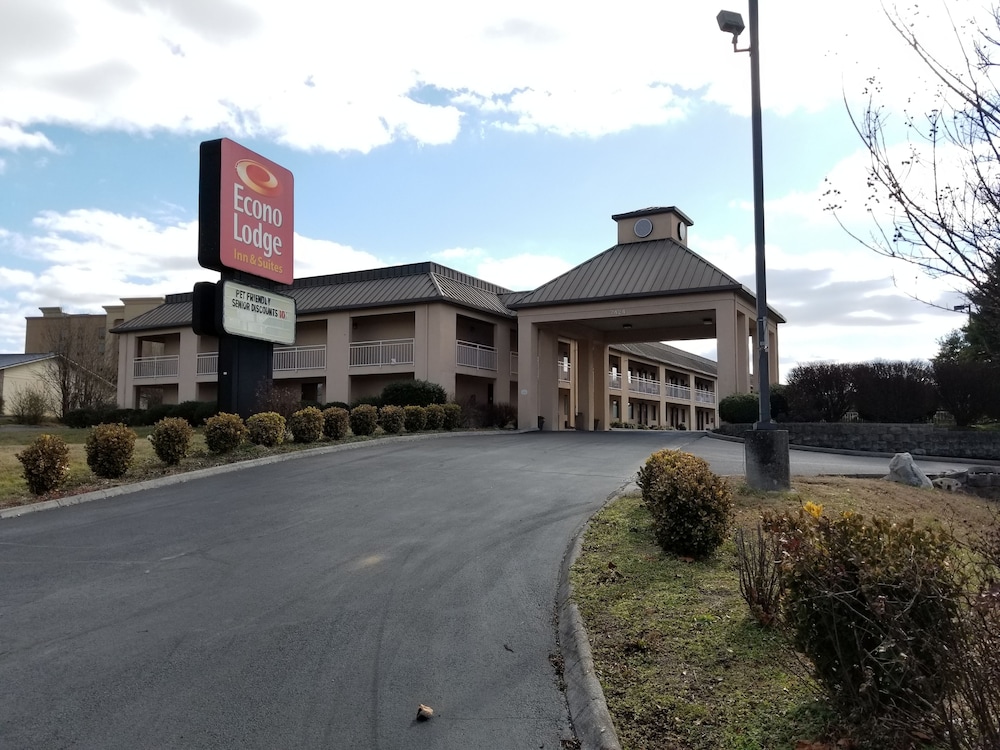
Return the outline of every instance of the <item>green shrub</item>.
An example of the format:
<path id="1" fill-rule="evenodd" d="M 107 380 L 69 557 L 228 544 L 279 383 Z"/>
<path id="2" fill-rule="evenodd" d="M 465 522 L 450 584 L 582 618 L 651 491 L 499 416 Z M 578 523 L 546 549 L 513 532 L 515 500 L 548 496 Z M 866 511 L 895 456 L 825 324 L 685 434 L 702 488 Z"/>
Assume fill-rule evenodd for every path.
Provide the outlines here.
<path id="1" fill-rule="evenodd" d="M 173 418 L 181 418 L 188 422 L 192 426 L 196 426 L 195 419 L 195 415 L 200 403 L 197 401 L 185 401 L 177 404 L 171 405 L 169 416 Z"/>
<path id="2" fill-rule="evenodd" d="M 193 426 L 197 427 L 204 424 L 208 419 L 218 413 L 218 407 L 216 402 L 198 402 L 198 407 L 195 409 Z"/>
<path id="3" fill-rule="evenodd" d="M 99 423 L 102 421 L 97 410 L 92 408 L 81 408 L 68 411 L 61 418 L 62 423 L 71 428 L 87 428 Z"/>
<path id="4" fill-rule="evenodd" d="M 852 375 L 855 388 L 854 405 L 863 421 L 901 423 L 921 423 L 931 420 L 937 408 L 938 396 L 930 365 L 917 359 L 911 362 L 874 360 L 853 366 Z"/>
<path id="5" fill-rule="evenodd" d="M 724 422 L 735 424 L 754 423 L 758 421 L 759 415 L 759 402 L 757 394 L 733 394 L 722 399 L 719 403 L 719 418 Z"/>
<path id="6" fill-rule="evenodd" d="M 643 498 L 653 517 L 655 534 L 660 545 L 667 552 L 698 557 L 706 556 L 715 550 L 727 537 L 732 517 L 733 502 L 731 489 L 724 479 L 712 473 L 707 462 L 699 457 L 678 451 L 662 450 L 651 455 L 639 472 L 638 482 Z"/>
<path id="7" fill-rule="evenodd" d="M 355 435 L 362 436 L 373 435 L 378 425 L 378 410 L 373 404 L 362 404 L 353 408 L 350 412 L 349 419 L 351 430 Z"/>
<path id="8" fill-rule="evenodd" d="M 855 399 L 854 365 L 845 363 L 810 363 L 797 365 L 789 372 L 785 394 L 790 419 L 797 421 L 823 421 L 832 423 L 841 421 L 847 412 L 851 409 Z"/>
<path id="9" fill-rule="evenodd" d="M 255 445 L 273 447 L 281 444 L 285 440 L 286 421 L 284 417 L 276 412 L 263 412 L 250 416 L 246 421 L 249 441 Z"/>
<path id="10" fill-rule="evenodd" d="M 431 430 L 437 430 L 442 428 L 445 418 L 445 410 L 441 404 L 430 404 L 425 408 L 426 414 L 426 429 Z"/>
<path id="11" fill-rule="evenodd" d="M 69 449 L 64 440 L 58 436 L 42 434 L 15 456 L 23 466 L 23 475 L 30 492 L 35 495 L 41 495 L 57 488 L 63 483 L 68 475 L 70 466 L 69 457 Z"/>
<path id="12" fill-rule="evenodd" d="M 407 432 L 418 432 L 424 429 L 427 419 L 426 411 L 424 407 L 416 405 L 409 405 L 404 407 L 404 425 Z"/>
<path id="13" fill-rule="evenodd" d="M 187 419 L 180 417 L 168 417 L 159 421 L 154 427 L 149 439 L 158 458 L 168 465 L 177 465 L 188 453 L 194 431 Z"/>
<path id="14" fill-rule="evenodd" d="M 173 411 L 175 405 L 165 404 L 158 404 L 145 410 L 141 410 L 133 417 L 133 424 L 137 426 L 149 426 L 154 425 L 163 418 L 174 416 Z"/>
<path id="15" fill-rule="evenodd" d="M 448 403 L 443 405 L 444 415 L 443 426 L 445 430 L 453 430 L 459 428 L 462 422 L 462 406 L 456 403 Z"/>
<path id="16" fill-rule="evenodd" d="M 332 406 L 325 409 L 322 413 L 324 421 L 324 425 L 323 430 L 326 437 L 333 440 L 342 440 L 347 436 L 350 425 L 350 414 L 347 408 L 336 406 Z"/>
<path id="17" fill-rule="evenodd" d="M 293 413 L 287 423 L 296 443 L 311 443 L 319 440 L 323 437 L 324 420 L 321 410 L 315 406 L 308 406 Z"/>
<path id="18" fill-rule="evenodd" d="M 368 395 L 366 396 L 360 396 L 353 401 L 350 407 L 351 410 L 361 405 L 370 405 L 378 408 L 382 405 L 380 396 L 376 395 Z"/>
<path id="19" fill-rule="evenodd" d="M 384 387 L 380 397 L 381 405 L 394 405 L 403 407 L 413 405 L 425 407 L 433 403 L 444 404 L 447 399 L 445 389 L 438 384 L 423 380 L 404 380 L 390 383 Z"/>
<path id="20" fill-rule="evenodd" d="M 390 434 L 397 434 L 402 431 L 404 424 L 404 411 L 402 407 L 395 405 L 385 405 L 379 411 L 379 423 L 385 433 Z"/>
<path id="21" fill-rule="evenodd" d="M 8 410 L 15 423 L 25 425 L 40 425 L 50 410 L 50 400 L 42 388 L 35 386 L 27 386 L 19 389 L 9 398 Z"/>
<path id="22" fill-rule="evenodd" d="M 238 448 L 247 436 L 247 429 L 241 417 L 237 414 L 222 412 L 206 420 L 204 434 L 206 446 L 210 452 L 220 454 L 231 452 Z"/>
<path id="23" fill-rule="evenodd" d="M 883 725 L 896 726 L 912 721 L 912 710 L 928 715 L 946 689 L 944 679 L 949 662 L 955 658 L 954 631 L 959 620 L 962 585 L 952 561 L 954 540 L 944 531 L 915 529 L 912 520 L 900 525 L 884 518 L 866 519 L 850 511 L 833 520 L 822 515 L 822 507 L 809 503 L 795 516 L 764 517 L 767 528 L 782 541 L 783 616 L 794 634 L 795 646 L 811 660 L 816 677 L 830 695 L 833 703 L 854 722 L 877 720 Z"/>
<path id="24" fill-rule="evenodd" d="M 132 461 L 137 435 L 132 429 L 121 423 L 99 424 L 92 428 L 85 445 L 88 467 L 99 477 L 111 479 L 120 478 L 126 474 Z"/>

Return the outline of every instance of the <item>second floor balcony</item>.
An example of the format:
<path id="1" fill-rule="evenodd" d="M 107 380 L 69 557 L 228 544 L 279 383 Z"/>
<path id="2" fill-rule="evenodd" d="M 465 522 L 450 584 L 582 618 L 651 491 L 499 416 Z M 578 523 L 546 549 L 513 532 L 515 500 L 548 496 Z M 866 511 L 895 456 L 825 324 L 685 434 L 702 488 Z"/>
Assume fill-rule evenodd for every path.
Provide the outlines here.
<path id="1" fill-rule="evenodd" d="M 460 366 L 497 372 L 497 350 L 493 347 L 460 340 L 456 342 L 456 363 Z"/>
<path id="2" fill-rule="evenodd" d="M 680 400 L 689 401 L 691 397 L 691 390 L 689 386 L 681 385 L 673 383 L 669 383 L 665 385 L 665 395 L 670 398 Z"/>
<path id="3" fill-rule="evenodd" d="M 349 367 L 377 367 L 401 365 L 412 365 L 414 361 L 414 338 L 355 342 L 350 344 Z"/>
<path id="4" fill-rule="evenodd" d="M 326 369 L 326 345 L 321 345 L 308 346 L 274 347 L 272 365 L 274 372 L 286 372 L 298 370 Z M 164 355 L 153 357 L 142 357 L 133 359 L 133 378 L 138 379 L 177 379 L 179 371 L 179 355 Z M 218 375 L 218 352 L 202 352 L 197 355 L 196 368 L 196 376 L 214 377 Z"/>
<path id="5" fill-rule="evenodd" d="M 658 380 L 651 378 L 635 375 L 630 375 L 628 385 L 630 391 L 637 393 L 651 395 L 660 395 L 660 384 Z"/>

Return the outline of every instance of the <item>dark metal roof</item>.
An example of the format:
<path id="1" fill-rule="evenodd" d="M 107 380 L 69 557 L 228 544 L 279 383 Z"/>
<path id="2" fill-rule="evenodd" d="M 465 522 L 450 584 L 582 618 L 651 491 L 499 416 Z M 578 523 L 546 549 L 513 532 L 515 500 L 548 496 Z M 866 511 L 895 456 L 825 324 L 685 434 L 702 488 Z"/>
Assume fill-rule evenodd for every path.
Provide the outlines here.
<path id="1" fill-rule="evenodd" d="M 37 361 L 49 359 L 57 356 L 53 353 L 31 353 L 27 354 L 17 353 L 15 354 L 0 354 L 0 370 Z"/>
<path id="2" fill-rule="evenodd" d="M 440 265 L 429 262 L 298 279 L 292 285 L 276 292 L 294 298 L 298 315 L 335 311 L 442 301 L 471 309 L 513 318 L 516 314 L 502 303 L 500 297 L 511 294 L 510 290 Z M 167 296 L 164 304 L 111 329 L 115 333 L 192 325 L 192 292 Z"/>
<path id="3" fill-rule="evenodd" d="M 193 293 L 186 293 L 167 295 L 163 304 L 139 315 L 110 330 L 114 333 L 189 326 L 192 324 L 192 303 Z"/>
<path id="4" fill-rule="evenodd" d="M 660 342 L 648 342 L 644 343 L 623 343 L 609 345 L 611 350 L 642 357 L 684 369 L 691 370 L 715 377 L 718 371 L 717 363 L 713 361 Z"/>
<path id="5" fill-rule="evenodd" d="M 567 304 L 621 298 L 648 297 L 723 290 L 740 290 L 749 293 L 741 283 L 671 238 L 644 242 L 619 244 L 594 257 L 535 290 L 511 305 L 514 309 L 547 305 Z"/>

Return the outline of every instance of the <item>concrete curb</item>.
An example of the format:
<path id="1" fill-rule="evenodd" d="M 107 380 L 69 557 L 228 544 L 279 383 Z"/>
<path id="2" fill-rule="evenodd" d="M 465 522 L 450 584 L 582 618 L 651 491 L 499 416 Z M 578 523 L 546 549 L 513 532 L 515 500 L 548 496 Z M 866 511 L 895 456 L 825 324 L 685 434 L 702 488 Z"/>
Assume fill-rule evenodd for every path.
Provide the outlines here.
<path id="1" fill-rule="evenodd" d="M 179 484 L 205 477 L 219 475 L 251 467 L 262 466 L 284 461 L 356 449 L 374 444 L 383 444 L 387 441 L 405 442 L 473 435 L 489 436 L 494 435 L 514 434 L 513 431 L 469 431 L 392 436 L 383 436 L 373 440 L 298 450 L 293 452 L 236 462 L 208 468 L 175 474 L 155 479 L 120 485 L 104 489 L 0 510 L 0 520 L 17 517 L 30 513 L 64 507 L 126 495 L 150 489 Z"/>
<path id="2" fill-rule="evenodd" d="M 878 452 L 831 448 L 790 444 L 789 449 L 807 452 L 816 452 L 864 457 L 892 458 L 897 454 L 889 452 Z M 1000 465 L 1000 460 L 982 459 L 973 459 L 961 457 L 921 455 L 913 454 L 913 458 L 917 462 L 922 460 L 958 463 L 963 462 L 968 462 L 972 465 Z M 709 438 L 722 441 L 744 443 L 744 438 L 720 434 L 709 431 L 704 433 Z"/>
<path id="3" fill-rule="evenodd" d="M 566 698 L 572 724 L 582 750 L 622 750 L 609 712 L 601 685 L 596 675 L 587 632 L 578 608 L 572 598 L 572 586 L 569 579 L 569 572 L 581 552 L 583 536 L 589 524 L 589 520 L 580 527 L 563 559 L 557 599 L 557 609 L 559 642 L 563 660 L 563 672 Z M 633 483 L 629 482 L 607 497 L 609 502 L 624 494 Z"/>

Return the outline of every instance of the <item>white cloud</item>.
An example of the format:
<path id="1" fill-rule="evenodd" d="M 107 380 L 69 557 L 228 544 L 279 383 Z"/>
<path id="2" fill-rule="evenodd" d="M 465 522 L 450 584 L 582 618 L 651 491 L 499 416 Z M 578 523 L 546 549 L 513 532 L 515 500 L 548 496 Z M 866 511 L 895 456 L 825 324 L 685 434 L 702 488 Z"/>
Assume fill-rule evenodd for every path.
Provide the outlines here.
<path id="1" fill-rule="evenodd" d="M 572 264 L 558 257 L 525 253 L 510 257 L 484 260 L 477 265 L 474 275 L 485 280 L 515 291 L 524 291 L 534 289 L 571 269 Z"/>
<path id="2" fill-rule="evenodd" d="M 443 250 L 433 253 L 431 257 L 446 264 L 450 262 L 471 261 L 485 257 L 487 254 L 485 250 L 481 248 L 468 248 L 456 247 Z"/>
<path id="3" fill-rule="evenodd" d="M 659 125 L 688 116 L 702 99 L 745 113 L 749 106 L 747 55 L 733 55 L 716 26 L 713 9 L 700 3 L 676 4 L 639 0 L 611 15 L 602 7 L 517 0 L 499 5 L 433 0 L 429 3 L 316 3 L 305 0 L 220 0 L 198 4 L 185 0 L 15 0 L 0 30 L 0 100 L 5 101 L 0 147 L 52 148 L 41 129 L 50 124 L 133 131 L 219 132 L 236 137 L 265 136 L 301 149 L 366 151 L 400 138 L 433 145 L 452 142 L 469 116 L 486 126 L 594 137 L 640 125 Z M 843 93 L 856 100 L 868 75 L 884 78 L 888 97 L 913 93 L 914 63 L 901 41 L 890 32 L 877 2 L 846 0 L 823 18 L 821 33 L 802 29 L 802 4 L 784 0 L 765 4 L 760 17 L 764 107 L 782 113 L 838 106 Z M 943 37 L 939 18 L 928 18 L 920 30 Z M 971 4 L 956 2 L 955 16 L 971 11 Z"/>
<path id="4" fill-rule="evenodd" d="M 41 149 L 55 151 L 55 146 L 44 134 L 37 132 L 25 132 L 21 127 L 0 122 L 0 149 L 17 150 L 22 148 L 31 149 Z"/>
<path id="5" fill-rule="evenodd" d="M 23 235 L 0 229 L 0 248 L 6 257 L 16 255 L 23 261 L 20 268 L 0 267 L 0 284 L 9 292 L 0 304 L 0 351 L 20 351 L 23 345 L 23 317 L 37 314 L 40 306 L 60 306 L 68 312 L 102 312 L 102 305 L 115 304 L 122 297 L 158 296 L 191 290 L 196 281 L 215 280 L 218 274 L 200 267 L 197 259 L 198 223 L 130 217 L 106 211 L 77 209 L 63 213 L 46 211 L 35 218 L 33 233 Z M 322 275 L 376 267 L 386 264 L 369 253 L 334 242 L 295 235 L 296 276 Z"/>
<path id="6" fill-rule="evenodd" d="M 515 291 L 524 291 L 534 289 L 570 269 L 573 265 L 560 257 L 530 253 L 524 253 L 507 257 L 493 257 L 488 250 L 479 247 L 469 248 L 455 247 L 436 252 L 431 255 L 434 260 L 487 281 Z"/>

